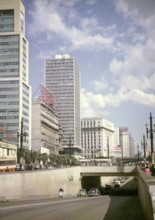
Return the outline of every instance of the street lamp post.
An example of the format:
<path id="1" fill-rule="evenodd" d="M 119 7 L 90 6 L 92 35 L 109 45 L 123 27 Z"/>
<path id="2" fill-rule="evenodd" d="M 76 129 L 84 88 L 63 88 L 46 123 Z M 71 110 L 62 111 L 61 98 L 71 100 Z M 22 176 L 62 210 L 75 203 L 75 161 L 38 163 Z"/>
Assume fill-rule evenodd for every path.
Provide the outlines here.
<path id="1" fill-rule="evenodd" d="M 145 141 L 145 135 L 143 135 L 143 141 L 141 141 L 141 146 L 143 147 L 144 151 L 144 161 L 146 161 L 146 153 L 147 141 Z"/>
<path id="2" fill-rule="evenodd" d="M 72 140 L 70 136 L 69 139 L 69 147 L 70 159 L 70 164 L 71 166 L 71 161 L 72 151 L 71 147 L 72 149 Z"/>
<path id="3" fill-rule="evenodd" d="M 109 137 L 107 135 L 107 156 L 109 160 Z"/>
<path id="4" fill-rule="evenodd" d="M 139 163 L 139 144 L 137 144 L 137 151 L 138 161 Z"/>
<path id="5" fill-rule="evenodd" d="M 150 118 L 149 116 L 150 120 L 150 128 L 149 130 L 147 123 L 146 125 L 146 129 L 147 139 L 148 137 L 148 133 L 150 133 L 150 137 L 151 149 L 152 163 L 154 163 L 154 158 L 153 151 L 154 153 L 153 145 L 153 141 L 154 135 L 153 137 L 153 132 L 155 132 L 155 128 L 154 129 L 153 131 L 152 118 L 151 112 L 150 114 Z M 155 125 L 153 126 L 155 127 Z"/>
<path id="6" fill-rule="evenodd" d="M 23 141 L 24 136 L 26 140 L 26 133 L 23 128 L 23 117 L 21 120 L 21 128 L 20 132 L 17 132 L 17 138 L 19 139 L 20 137 L 20 170 L 22 170 L 22 158 L 23 154 L 22 156 L 23 142 Z"/>

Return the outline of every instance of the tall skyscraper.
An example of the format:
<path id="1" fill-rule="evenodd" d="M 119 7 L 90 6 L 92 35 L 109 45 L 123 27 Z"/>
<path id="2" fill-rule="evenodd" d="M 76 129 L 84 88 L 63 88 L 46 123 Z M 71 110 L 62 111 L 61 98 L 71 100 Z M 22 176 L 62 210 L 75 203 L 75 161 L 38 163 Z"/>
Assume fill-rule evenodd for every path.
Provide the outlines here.
<path id="1" fill-rule="evenodd" d="M 53 93 L 56 99 L 56 103 L 55 103 L 57 114 L 58 112 L 59 119 L 59 123 L 63 130 L 63 146 L 80 146 L 80 73 L 77 65 L 75 59 L 70 57 L 71 56 L 64 54 L 66 55 L 56 55 L 54 59 L 46 59 L 45 62 L 45 84 L 48 89 Z"/>
<path id="2" fill-rule="evenodd" d="M 25 9 L 23 4 L 21 0 L 0 0 L 0 139 L 13 143 L 18 144 L 18 147 L 22 147 L 27 149 L 31 149 L 31 88 L 28 82 L 28 43 L 25 37 Z M 22 134 L 26 134 L 26 138 L 20 139 L 22 138 Z"/>

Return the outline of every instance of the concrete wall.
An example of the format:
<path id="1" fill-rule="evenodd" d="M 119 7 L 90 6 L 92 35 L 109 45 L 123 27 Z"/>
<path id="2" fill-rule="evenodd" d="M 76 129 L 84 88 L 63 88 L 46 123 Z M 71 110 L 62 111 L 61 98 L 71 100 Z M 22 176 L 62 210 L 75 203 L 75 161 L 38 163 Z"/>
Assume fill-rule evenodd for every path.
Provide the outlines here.
<path id="1" fill-rule="evenodd" d="M 17 199 L 25 198 L 30 197 L 44 196 L 53 197 L 58 197 L 58 188 L 63 187 L 65 196 L 76 196 L 79 189 L 82 187 L 81 184 L 82 172 L 86 172 L 88 175 L 94 173 L 102 173 L 102 172 L 106 175 L 106 171 L 107 173 L 114 172 L 123 172 L 117 168 L 119 167 L 106 166 L 78 167 L 73 167 L 58 169 L 49 170 L 29 171 L 9 173 L 0 173 L 0 201 L 4 200 Z M 102 177 L 101 180 L 101 185 L 104 186 L 110 179 L 106 177 Z M 131 172 L 133 169 L 133 167 L 124 167 L 123 171 L 127 172 Z"/>
<path id="2" fill-rule="evenodd" d="M 51 197 L 58 197 L 58 191 L 61 186 L 64 190 L 64 196 L 76 196 L 78 191 L 81 187 L 81 172 L 101 172 L 102 168 L 102 173 L 106 169 L 108 173 L 112 167 L 96 167 L 70 167 L 68 168 L 57 169 L 51 170 L 31 171 L 10 173 L 0 173 L 0 201 L 15 199 L 20 199 L 25 198 L 46 196 Z M 138 192 L 140 201 L 145 215 L 145 219 L 150 220 L 155 220 L 155 177 L 145 173 L 137 166 L 137 170 Z M 115 170 L 114 166 L 112 170 Z"/>
<path id="3" fill-rule="evenodd" d="M 0 173 L 0 201 L 2 201 L 14 199 L 18 199 L 34 197 L 41 196 L 58 197 L 58 191 L 60 187 L 63 187 L 64 191 L 64 195 L 71 196 L 76 196 L 77 192 L 81 188 L 80 167 L 69 167 L 71 168 L 48 170 L 37 171 L 31 172 L 26 172 L 4 173 Z"/>
<path id="4" fill-rule="evenodd" d="M 137 168 L 137 172 L 138 190 L 138 194 L 141 205 L 143 209 L 144 215 L 146 220 L 155 220 L 155 177 L 154 177 L 149 174 L 147 174 L 138 167 Z"/>

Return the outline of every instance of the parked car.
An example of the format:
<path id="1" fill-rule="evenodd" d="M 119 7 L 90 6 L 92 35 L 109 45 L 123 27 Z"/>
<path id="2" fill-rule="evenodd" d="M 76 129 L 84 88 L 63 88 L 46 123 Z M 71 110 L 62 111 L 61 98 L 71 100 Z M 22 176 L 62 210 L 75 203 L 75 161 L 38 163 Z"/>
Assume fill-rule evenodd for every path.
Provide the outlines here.
<path id="1" fill-rule="evenodd" d="M 36 170 L 40 169 L 40 165 L 39 164 L 35 164 L 37 165 L 34 165 L 34 169 Z"/>
<path id="2" fill-rule="evenodd" d="M 100 196 L 100 192 L 98 188 L 91 188 L 88 192 L 88 196 L 92 197 L 93 196 Z"/>
<path id="3" fill-rule="evenodd" d="M 121 183 L 120 182 L 119 180 L 116 180 L 114 184 L 115 189 L 116 188 L 120 188 Z"/>
<path id="4" fill-rule="evenodd" d="M 87 196 L 87 192 L 86 189 L 80 189 L 78 193 L 77 194 L 78 197 L 83 197 Z"/>
<path id="5" fill-rule="evenodd" d="M 25 170 L 23 165 L 21 165 L 17 163 L 16 166 L 16 171 L 24 171 Z M 20 168 L 20 166 L 21 166 L 21 167 Z"/>

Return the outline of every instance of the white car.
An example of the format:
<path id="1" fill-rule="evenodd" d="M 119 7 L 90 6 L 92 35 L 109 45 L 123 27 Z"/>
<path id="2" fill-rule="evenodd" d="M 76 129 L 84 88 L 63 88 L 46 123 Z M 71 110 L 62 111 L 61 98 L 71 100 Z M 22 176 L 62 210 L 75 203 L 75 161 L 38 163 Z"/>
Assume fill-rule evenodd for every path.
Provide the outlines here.
<path id="1" fill-rule="evenodd" d="M 87 191 L 84 189 L 80 189 L 78 193 L 77 194 L 78 197 L 82 197 L 87 196 Z"/>
<path id="2" fill-rule="evenodd" d="M 115 180 L 114 185 L 114 187 L 119 188 L 121 184 L 119 180 Z"/>

